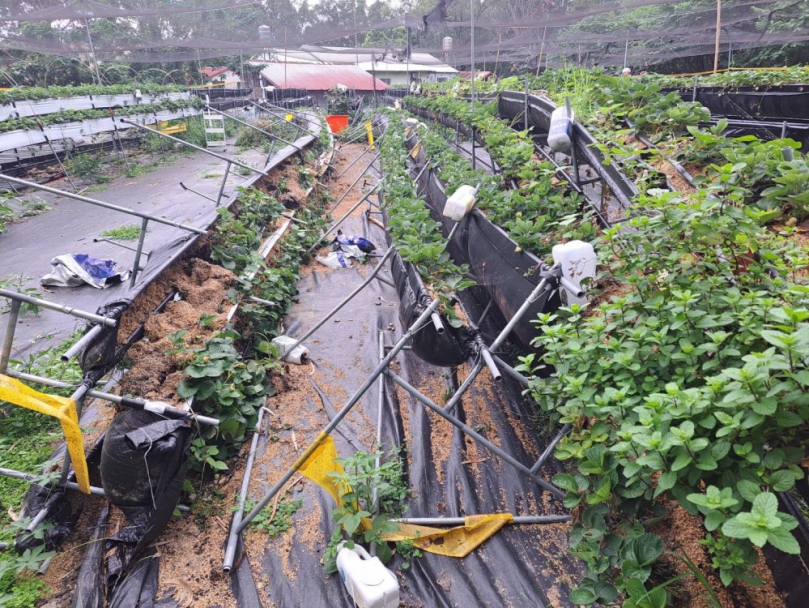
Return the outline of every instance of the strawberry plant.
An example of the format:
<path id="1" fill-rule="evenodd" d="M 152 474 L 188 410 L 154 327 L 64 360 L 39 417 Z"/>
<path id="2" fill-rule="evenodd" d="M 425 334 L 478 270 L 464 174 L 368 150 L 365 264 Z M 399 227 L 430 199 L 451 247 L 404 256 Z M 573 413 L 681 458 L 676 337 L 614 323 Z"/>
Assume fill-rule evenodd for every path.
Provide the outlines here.
<path id="1" fill-rule="evenodd" d="M 388 229 L 403 260 L 414 264 L 425 283 L 428 290 L 442 300 L 442 310 L 453 325 L 459 326 L 461 321 L 454 316 L 450 302 L 456 292 L 475 284 L 464 276 L 469 272 L 467 266 L 456 266 L 445 249 L 447 242 L 440 229 L 440 224 L 432 219 L 426 203 L 417 193 L 417 188 L 410 176 L 407 164 L 407 156 L 402 129 L 390 125 L 386 136 L 381 145 L 381 156 L 385 178 L 382 186 L 386 211 L 388 215 Z M 390 113 L 393 122 L 399 118 L 401 114 Z"/>
<path id="2" fill-rule="evenodd" d="M 574 428 L 560 445 L 556 458 L 575 461 L 573 472 L 553 478 L 567 493 L 565 504 L 581 513 L 570 539 L 572 552 L 586 562 L 588 570 L 576 598 L 606 603 L 614 590 L 633 595 L 631 585 L 647 582 L 654 560 L 644 565 L 624 552 L 625 542 L 663 514 L 664 500 L 676 500 L 685 511 L 705 516 L 705 543 L 725 585 L 737 579 L 755 583 L 751 567 L 759 557 L 754 548 L 767 544 L 792 554 L 799 550 L 791 531 L 797 522 L 778 510 L 773 492 L 788 491 L 804 474 L 799 464 L 806 457 L 804 421 L 809 414 L 809 294 L 806 284 L 790 281 L 789 255 L 792 248 L 762 229 L 749 207 L 728 202 L 718 193 L 703 189 L 690 201 L 674 195 L 640 198 L 643 215 L 628 222 L 632 230 L 607 229 L 599 247 L 611 278 L 630 287 L 629 292 L 601 303 L 593 313 L 576 305 L 538 320 L 542 335 L 535 341 L 545 354 L 525 356 L 526 369 L 553 368 L 551 378 L 532 380 L 532 393 L 540 406 Z"/>

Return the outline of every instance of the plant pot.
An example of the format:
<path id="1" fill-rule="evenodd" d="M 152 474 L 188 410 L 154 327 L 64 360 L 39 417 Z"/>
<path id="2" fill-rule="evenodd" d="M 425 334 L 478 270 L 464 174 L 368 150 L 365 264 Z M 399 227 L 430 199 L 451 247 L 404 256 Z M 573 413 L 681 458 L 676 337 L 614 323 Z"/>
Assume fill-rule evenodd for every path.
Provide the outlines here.
<path id="1" fill-rule="evenodd" d="M 336 134 L 341 132 L 347 129 L 349 124 L 349 115 L 327 115 L 326 120 L 332 132 Z"/>

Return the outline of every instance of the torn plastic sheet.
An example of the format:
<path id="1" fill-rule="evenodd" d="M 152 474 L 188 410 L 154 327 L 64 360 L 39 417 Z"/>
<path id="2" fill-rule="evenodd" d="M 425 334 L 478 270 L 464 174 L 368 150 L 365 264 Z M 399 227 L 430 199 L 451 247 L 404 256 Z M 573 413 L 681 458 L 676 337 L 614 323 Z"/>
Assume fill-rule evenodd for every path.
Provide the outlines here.
<path id="1" fill-rule="evenodd" d="M 115 588 L 112 604 L 116 605 L 116 597 L 125 598 L 131 585 L 149 587 L 145 581 L 133 582 L 130 580 L 152 576 L 151 568 L 157 569 L 156 563 L 148 569 L 139 566 L 144 560 L 138 558 L 138 563 L 127 572 L 133 562 L 160 534 L 169 522 L 179 499 L 186 474 L 192 430 L 184 421 L 162 419 L 159 415 L 144 411 L 128 410 L 116 416 L 106 431 L 101 456 L 101 474 L 102 484 L 110 502 L 120 508 L 130 523 L 107 540 L 108 569 L 107 585 Z"/>
<path id="2" fill-rule="evenodd" d="M 51 272 L 43 276 L 40 281 L 43 286 L 76 287 L 87 284 L 98 289 L 104 289 L 110 286 L 127 280 L 130 274 L 129 269 L 120 269 L 115 261 L 110 259 L 98 259 L 85 254 L 67 254 L 57 256 L 51 261 L 52 268 Z"/>
<path id="3" fill-rule="evenodd" d="M 536 484 L 460 434 L 454 427 L 427 412 L 424 407 L 386 381 L 382 443 L 386 447 L 407 443 L 405 481 L 415 494 L 408 501 L 407 517 L 458 516 L 498 512 L 526 515 L 565 514 L 560 503 L 543 493 Z M 582 568 L 567 548 L 567 524 L 506 526 L 464 559 L 428 554 L 413 561 L 409 570 L 401 570 L 401 558 L 396 556 L 386 565 L 397 573 L 403 606 L 425 608 L 467 606 L 568 606 L 568 581 L 577 580 Z M 267 402 L 277 415 L 276 427 L 291 423 L 295 428 L 280 432 L 278 442 L 264 442 L 257 455 L 250 498 L 255 499 L 270 487 L 283 469 L 293 430 L 301 447 L 312 439 L 378 364 L 378 335 L 381 330 L 386 344 L 393 344 L 401 335 L 396 289 L 375 280 L 341 310 L 339 323 L 326 323 L 309 344 L 315 368 L 288 367 L 284 377 L 289 389 L 301 392 L 288 397 L 289 409 L 283 408 L 284 392 Z M 248 533 L 247 539 L 254 579 L 266 583 L 259 591 L 263 606 L 353 607 L 338 575 L 325 575 L 321 559 L 334 528 L 330 515 L 335 500 L 312 482 L 296 485 L 290 498 L 304 502 L 292 518 L 295 525 L 284 535 L 271 540 Z M 534 462 L 547 443 L 533 422 L 535 407 L 521 396 L 522 388 L 506 377 L 495 386 L 485 370 L 459 403 L 457 413 L 468 424 L 486 426 L 486 436 L 524 463 Z M 360 267 L 337 273 L 316 268 L 303 274 L 298 283 L 300 298 L 284 321 L 287 332 L 294 335 L 325 314 L 360 282 L 370 269 Z M 373 449 L 378 394 L 374 386 L 332 435 L 339 455 Z M 441 403 L 441 394 L 464 378 L 451 369 L 429 365 L 412 351 L 403 351 L 395 361 L 397 373 Z M 483 306 L 469 298 L 468 289 L 462 296 L 470 314 L 480 316 Z M 562 469 L 552 460 L 542 474 L 548 478 Z M 378 242 L 383 232 L 371 224 L 371 240 Z M 350 229 L 359 229 L 360 218 L 350 218 Z M 309 397 L 311 381 L 322 394 Z"/>

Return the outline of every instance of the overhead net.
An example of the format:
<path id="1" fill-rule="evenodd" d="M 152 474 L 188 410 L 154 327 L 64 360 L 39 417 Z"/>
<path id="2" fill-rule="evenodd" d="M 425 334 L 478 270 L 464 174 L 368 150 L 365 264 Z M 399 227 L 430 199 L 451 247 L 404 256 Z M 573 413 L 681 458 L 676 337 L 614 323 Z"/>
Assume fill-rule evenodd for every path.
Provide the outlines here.
<path id="1" fill-rule="evenodd" d="M 533 65 L 645 65 L 681 58 L 715 53 L 718 35 L 718 51 L 730 55 L 764 47 L 805 48 L 809 39 L 809 0 L 723 0 L 720 12 L 716 0 L 530 0 L 519 4 L 502 0 L 475 1 L 475 50 L 472 54 L 470 8 L 466 0 L 440 0 L 428 14 L 396 14 L 397 8 L 361 4 L 359 9 L 331 3 L 293 5 L 286 0 L 244 0 L 226 3 L 221 0 L 70 0 L 31 0 L 21 5 L 0 7 L 0 37 L 7 49 L 81 58 L 93 54 L 100 61 L 129 63 L 187 61 L 291 49 L 313 44 L 334 47 L 362 46 L 380 54 L 396 46 L 398 57 L 407 57 L 412 50 L 434 53 L 456 67 L 510 62 Z"/>

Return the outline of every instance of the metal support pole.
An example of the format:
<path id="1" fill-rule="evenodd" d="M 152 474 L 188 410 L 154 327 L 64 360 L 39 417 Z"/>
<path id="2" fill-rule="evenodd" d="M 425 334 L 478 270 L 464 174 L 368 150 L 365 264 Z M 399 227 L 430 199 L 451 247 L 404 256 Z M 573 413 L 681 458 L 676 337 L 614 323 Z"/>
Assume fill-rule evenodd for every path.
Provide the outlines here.
<path id="1" fill-rule="evenodd" d="M 140 261 L 149 219 L 143 218 L 134 260 L 130 281 L 130 288 L 134 287 L 138 273 L 140 269 Z"/>
<path id="2" fill-rule="evenodd" d="M 374 269 L 360 285 L 330 311 L 307 332 L 293 344 L 285 348 L 281 356 L 281 360 L 289 353 L 307 339 L 353 298 L 372 281 L 383 267 L 387 260 L 396 249 L 391 246 Z"/>
<path id="3" fill-rule="evenodd" d="M 500 368 L 526 387 L 530 385 L 530 381 L 523 375 L 510 365 L 506 363 L 503 359 L 496 355 L 492 353 L 491 354 L 492 357 L 497 364 L 499 368 Z"/>
<path id="4" fill-rule="evenodd" d="M 427 321 L 431 313 L 438 308 L 440 301 L 435 298 L 379 364 L 363 384 L 312 443 L 245 518 L 237 529 L 237 533 L 242 532 L 253 518 L 257 515 L 282 488 L 294 474 L 306 461 L 319 445 L 325 440 L 373 384 L 379 375 L 385 371 L 392 360 L 411 338 Z M 229 567 L 224 570 L 229 572 Z"/>
<path id="5" fill-rule="evenodd" d="M 120 122 L 131 125 L 139 129 L 156 134 L 162 137 L 204 153 L 224 161 L 230 162 L 236 165 L 262 175 L 266 176 L 267 173 L 238 161 L 200 147 L 147 126 L 136 123 L 136 122 L 121 118 Z"/>
<path id="6" fill-rule="evenodd" d="M 59 157 L 49 137 L 44 133 L 44 129 L 38 117 L 36 119 L 37 123 L 40 128 L 51 151 L 55 157 L 60 168 L 64 174 L 74 191 L 74 192 L 78 192 L 78 189 L 73 181 L 66 168 Z"/>
<path id="7" fill-rule="evenodd" d="M 85 398 L 90 386 L 86 384 L 82 384 L 72 393 L 71 398 L 75 403 L 76 418 L 81 421 L 81 417 Z M 58 485 L 63 486 L 67 482 L 71 463 L 71 458 L 69 450 L 66 449 L 63 461 L 60 479 Z"/>
<path id="8" fill-rule="evenodd" d="M 364 176 L 366 171 L 367 171 L 380 155 L 382 153 L 377 153 L 372 159 L 371 161 L 355 180 L 341 196 L 339 200 L 332 206 L 330 210 L 336 209 L 348 194 Z"/>
<path id="9" fill-rule="evenodd" d="M 25 481 L 31 484 L 40 484 L 40 477 L 32 474 L 5 468 L 0 468 L 0 475 Z M 101 487 L 90 486 L 90 494 L 100 496 L 106 496 L 105 492 Z M 65 482 L 64 487 L 71 490 L 81 490 L 76 482 Z M 185 505 L 178 505 L 177 508 L 182 512 L 190 512 L 190 508 Z M 43 487 L 50 488 L 55 487 L 49 483 Z"/>
<path id="10" fill-rule="evenodd" d="M 695 74 L 694 78 L 692 94 L 692 102 L 695 102 L 697 98 L 697 90 L 698 76 L 696 75 Z"/>
<path id="11" fill-rule="evenodd" d="M 378 185 L 375 185 L 371 190 L 358 201 L 341 217 L 331 225 L 331 227 L 306 251 L 309 253 L 318 247 L 318 245 L 346 219 L 370 196 L 374 193 Z M 333 209 L 337 207 L 336 204 Z"/>
<path id="12" fill-rule="evenodd" d="M 487 347 L 483 347 L 480 351 L 482 357 L 484 362 L 488 368 L 492 376 L 495 381 L 502 381 L 502 376 L 492 356 Z"/>
<path id="13" fill-rule="evenodd" d="M 9 361 L 20 310 L 22 301 L 13 298 L 10 305 L 10 312 L 2 352 L 0 352 L 0 374 L 6 374 Z"/>
<path id="14" fill-rule="evenodd" d="M 229 174 L 231 166 L 231 162 L 227 162 L 226 169 L 219 190 L 216 201 L 217 208 L 220 205 L 221 201 Z"/>
<path id="15" fill-rule="evenodd" d="M 384 402 L 385 392 L 385 380 L 383 374 L 378 377 L 379 385 L 377 408 L 376 439 L 375 450 L 381 450 Z M 384 359 L 385 355 L 384 333 L 380 330 L 378 333 L 378 354 L 380 362 Z M 372 491 L 372 503 L 375 515 L 379 514 L 380 508 L 377 502 L 378 488 L 375 486 Z M 378 470 L 381 462 L 381 451 L 377 451 L 377 455 L 374 462 L 374 471 Z M 376 556 L 376 542 L 373 542 L 370 547 L 370 552 L 372 556 Z"/>
<path id="16" fill-rule="evenodd" d="M 101 399 L 115 403 L 127 408 L 148 411 L 159 414 L 168 418 L 175 419 L 196 421 L 200 424 L 211 426 L 219 426 L 219 421 L 214 418 L 196 415 L 194 412 L 182 410 L 168 405 L 162 402 L 156 402 L 124 397 L 90 389 L 86 394 L 91 397 Z M 75 388 L 71 384 L 58 380 L 51 379 L 12 370 L 8 370 L 7 375 L 13 378 L 56 388 Z"/>
<path id="17" fill-rule="evenodd" d="M 235 560 L 235 556 L 240 534 L 237 529 L 241 523 L 246 501 L 255 455 L 262 430 L 262 426 L 264 411 L 263 407 L 259 409 L 258 418 L 251 444 L 250 450 L 245 467 L 244 475 L 239 496 L 238 507 L 233 516 L 229 533 L 225 552 L 224 567 L 227 571 L 231 568 Z"/>
<path id="18" fill-rule="evenodd" d="M 472 171 L 476 170 L 476 137 L 475 139 L 476 130 L 474 126 L 471 129 L 471 155 Z"/>
<path id="19" fill-rule="evenodd" d="M 114 319 L 110 318 L 72 308 L 67 306 L 36 298 L 5 289 L 0 289 L 0 297 L 5 297 L 16 301 L 33 304 L 43 308 L 60 312 L 97 323 L 102 323 L 110 327 L 115 327 L 118 322 Z"/>
<path id="20" fill-rule="evenodd" d="M 529 123 L 528 110 L 529 106 L 528 102 L 529 90 L 529 76 L 530 75 L 526 74 L 525 79 L 525 86 L 524 109 L 524 130 L 528 131 L 529 127 Z"/>
<path id="21" fill-rule="evenodd" d="M 542 279 L 526 300 L 515 313 L 505 327 L 488 348 L 491 351 L 497 351 L 516 325 L 526 313 L 528 309 L 541 295 L 545 290 L 549 288 L 548 279 Z M 451 413 L 463 395 L 483 368 L 483 364 L 478 362 L 472 369 L 467 377 L 456 392 L 444 406 L 446 411 Z M 558 264 L 553 268 L 558 270 Z"/>
<path id="22" fill-rule="evenodd" d="M 575 128 L 575 118 L 572 119 L 571 138 L 573 141 L 571 148 L 571 161 L 573 168 L 573 174 L 574 184 L 579 190 L 581 189 L 580 180 L 579 169 L 576 151 Z M 570 119 L 573 115 L 569 96 L 567 96 L 565 101 L 566 105 L 567 114 Z"/>
<path id="23" fill-rule="evenodd" d="M 555 437 L 548 445 L 537 461 L 531 468 L 532 473 L 536 474 L 549 457 L 551 456 L 559 442 L 569 433 L 572 428 L 571 424 L 565 424 Z"/>
<path id="24" fill-rule="evenodd" d="M 360 160 L 363 156 L 369 152 L 369 147 L 365 147 L 367 148 L 359 155 L 346 167 L 337 175 L 334 178 L 335 180 L 340 178 L 344 174 Z"/>
<path id="25" fill-rule="evenodd" d="M 543 488 L 560 498 L 564 498 L 564 493 L 554 485 L 538 477 L 527 467 L 508 454 L 471 428 L 449 413 L 444 409 L 422 394 L 417 389 L 393 372 L 387 369 L 383 372 L 407 392 L 464 433 L 497 455 L 507 463 L 522 472 L 527 474 Z"/>
<path id="26" fill-rule="evenodd" d="M 471 106 L 474 111 L 475 97 L 475 89 L 474 85 L 475 79 L 475 19 L 474 0 L 470 0 L 470 29 L 471 47 L 470 51 L 471 67 L 470 77 L 471 97 Z"/>
<path id="27" fill-rule="evenodd" d="M 82 351 L 83 351 L 90 342 L 103 331 L 104 326 L 99 324 L 94 326 L 86 333 L 64 353 L 60 357 L 61 361 L 66 362 L 77 356 Z"/>
<path id="28" fill-rule="evenodd" d="M 5 180 L 25 187 L 29 187 L 76 200 L 117 211 L 130 215 L 148 219 L 166 225 L 178 228 L 199 234 L 206 234 L 205 230 L 144 213 L 124 207 L 60 190 L 32 182 L 8 176 L 4 174 L 0 174 L 0 180 Z"/>

